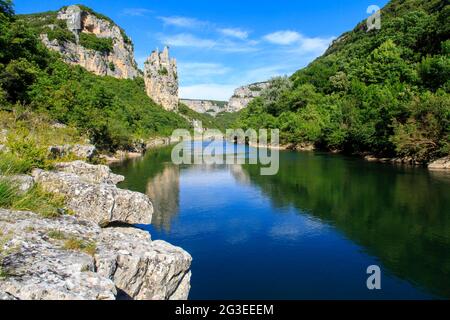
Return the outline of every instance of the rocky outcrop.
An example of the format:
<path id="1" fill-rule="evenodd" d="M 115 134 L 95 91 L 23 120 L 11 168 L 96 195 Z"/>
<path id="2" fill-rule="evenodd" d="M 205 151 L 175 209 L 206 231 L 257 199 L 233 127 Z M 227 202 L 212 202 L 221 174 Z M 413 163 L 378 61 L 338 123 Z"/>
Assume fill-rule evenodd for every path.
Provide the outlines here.
<path id="1" fill-rule="evenodd" d="M 130 40 L 120 28 L 109 20 L 103 19 L 93 12 L 81 9 L 79 6 L 74 5 L 62 9 L 57 14 L 57 20 L 66 21 L 68 30 L 74 34 L 75 41 L 61 41 L 57 39 L 50 40 L 48 34 L 45 33 L 41 34 L 41 40 L 49 49 L 59 52 L 67 63 L 81 66 L 97 75 L 104 76 L 111 76 L 123 79 L 133 79 L 139 75 L 139 71 L 136 63 L 134 59 L 134 52 L 133 45 Z M 93 36 L 99 39 L 109 39 L 112 44 L 111 50 L 102 52 L 89 48 L 83 47 L 82 34 Z M 60 26 L 48 26 L 52 29 Z"/>
<path id="2" fill-rule="evenodd" d="M 49 172 L 37 169 L 31 172 L 35 180 L 45 191 L 64 196 L 68 207 L 77 217 L 103 225 L 118 221 L 131 224 L 150 224 L 152 220 L 153 208 L 151 201 L 146 195 L 139 193 L 117 188 L 114 184 L 92 182 L 95 180 L 101 181 L 107 179 L 112 179 L 108 182 L 118 181 L 117 177 L 111 177 L 106 178 L 101 175 L 84 172 L 79 176 L 73 173 L 53 171 Z M 69 166 L 65 166 L 64 170 L 70 171 L 79 170 L 86 170 Z"/>
<path id="3" fill-rule="evenodd" d="M 20 193 L 25 193 L 33 188 L 35 183 L 33 177 L 26 175 L 12 175 L 14 176 L 9 176 L 5 177 L 10 183 L 15 185 Z"/>
<path id="4" fill-rule="evenodd" d="M 433 162 L 428 166 L 430 170 L 450 170 L 450 156 L 448 156 L 437 160 Z"/>
<path id="5" fill-rule="evenodd" d="M 51 158 L 61 158 L 66 156 L 73 155 L 81 159 L 89 160 L 93 158 L 97 153 L 96 147 L 93 145 L 87 144 L 89 145 L 82 145 L 78 144 L 76 145 L 72 145 L 50 146 L 48 149 Z"/>
<path id="6" fill-rule="evenodd" d="M 226 111 L 228 107 L 228 103 L 223 101 L 203 100 L 181 99 L 180 102 L 184 104 L 190 108 L 191 109 L 197 112 L 202 114 L 206 113 L 215 116 L 220 113 Z"/>
<path id="7" fill-rule="evenodd" d="M 241 87 L 235 90 L 233 95 L 229 101 L 226 112 L 237 112 L 247 107 L 250 102 L 255 98 L 260 96 L 263 90 L 269 87 L 270 83 L 268 82 L 259 82 L 261 83 L 256 83 Z"/>
<path id="8" fill-rule="evenodd" d="M 0 299 L 43 300 L 110 300 L 118 298 L 156 300 L 161 299 L 188 299 L 189 288 L 191 256 L 183 250 L 162 241 L 151 241 L 149 233 L 133 228 L 112 228 L 102 229 L 93 222 L 80 220 L 74 217 L 65 216 L 48 220 L 29 212 L 16 212 L 0 209 L 0 265 L 3 276 L 0 280 Z"/>
<path id="9" fill-rule="evenodd" d="M 154 51 L 146 61 L 144 68 L 144 77 L 147 95 L 157 103 L 163 106 L 167 111 L 176 111 L 178 108 L 179 97 L 178 99 L 178 83 L 177 64 L 175 59 L 170 59 L 168 47 L 165 47 L 162 53 L 157 50 Z"/>
<path id="10" fill-rule="evenodd" d="M 72 162 L 64 163 L 59 163 L 54 166 L 57 171 L 73 174 L 78 176 L 82 180 L 88 183 L 101 184 L 105 183 L 115 185 L 125 180 L 125 177 L 119 175 L 113 174 L 108 166 L 100 165 L 92 165 L 82 161 L 76 161 Z"/>

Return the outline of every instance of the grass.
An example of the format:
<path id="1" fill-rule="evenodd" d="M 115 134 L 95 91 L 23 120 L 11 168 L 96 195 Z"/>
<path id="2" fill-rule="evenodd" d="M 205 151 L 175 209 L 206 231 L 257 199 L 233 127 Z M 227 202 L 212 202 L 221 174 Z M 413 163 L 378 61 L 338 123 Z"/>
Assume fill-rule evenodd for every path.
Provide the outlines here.
<path id="1" fill-rule="evenodd" d="M 41 115 L 22 110 L 16 110 L 11 112 L 5 111 L 0 111 L 0 127 L 6 130 L 6 135 L 0 137 L 1 144 L 5 144 L 9 152 L 4 152 L 0 153 L 0 175 L 11 174 L 29 173 L 33 168 L 51 169 L 55 162 L 73 161 L 78 159 L 75 155 L 71 154 L 67 155 L 63 158 L 51 159 L 48 148 L 51 146 L 84 144 L 86 139 L 79 131 L 71 127 L 60 126 L 56 126 L 47 118 Z"/>
<path id="2" fill-rule="evenodd" d="M 97 250 L 96 245 L 94 242 L 90 242 L 75 238 L 70 238 L 65 241 L 64 245 L 64 249 L 73 251 L 77 251 L 85 253 L 89 255 L 94 256 Z"/>
<path id="3" fill-rule="evenodd" d="M 54 218 L 60 216 L 60 211 L 65 205 L 65 201 L 64 197 L 43 191 L 39 186 L 35 186 L 30 190 L 24 193 L 19 192 L 18 187 L 6 177 L 0 178 L 0 207 L 2 208 L 21 211 L 32 211 L 46 218 Z"/>
<path id="4" fill-rule="evenodd" d="M 53 231 L 49 231 L 47 234 L 48 237 L 55 240 L 65 240 L 67 237 L 64 233 L 58 230 L 51 230 Z"/>

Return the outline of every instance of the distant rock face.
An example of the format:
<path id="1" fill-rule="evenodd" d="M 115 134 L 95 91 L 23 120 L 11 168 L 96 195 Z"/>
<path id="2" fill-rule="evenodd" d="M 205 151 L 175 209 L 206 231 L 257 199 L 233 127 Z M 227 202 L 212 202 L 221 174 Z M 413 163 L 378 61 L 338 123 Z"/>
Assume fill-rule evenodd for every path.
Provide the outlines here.
<path id="1" fill-rule="evenodd" d="M 0 269 L 7 276 L 0 279 L 0 300 L 112 300 L 122 298 L 140 300 L 186 300 L 189 294 L 191 273 L 190 269 L 192 257 L 182 249 L 161 241 L 152 241 L 148 232 L 124 227 L 102 229 L 92 222 L 79 220 L 74 217 L 67 216 L 51 219 L 45 219 L 33 213 L 27 212 L 16 212 L 0 209 Z"/>
<path id="2" fill-rule="evenodd" d="M 120 28 L 109 21 L 99 18 L 95 15 L 89 12 L 83 11 L 79 6 L 73 5 L 59 11 L 57 17 L 60 20 L 65 20 L 67 23 L 67 28 L 75 35 L 76 43 L 68 42 L 61 43 L 56 40 L 50 41 L 47 34 L 42 34 L 41 39 L 46 46 L 50 49 L 61 53 L 66 62 L 72 64 L 79 65 L 92 72 L 97 75 L 104 76 L 111 76 L 123 79 L 133 79 L 139 75 L 139 71 L 136 63 L 134 59 L 134 52 L 133 45 Z M 113 49 L 110 53 L 105 53 L 85 48 L 81 46 L 79 40 L 82 33 L 94 35 L 99 38 L 112 40 Z"/>
<path id="3" fill-rule="evenodd" d="M 227 108 L 227 112 L 237 112 L 247 107 L 250 102 L 255 98 L 260 96 L 262 91 L 263 90 L 269 87 L 270 83 L 268 82 L 263 82 L 259 83 L 256 83 L 241 87 L 235 90 L 234 94 L 229 101 Z"/>
<path id="4" fill-rule="evenodd" d="M 179 97 L 178 99 L 178 83 L 177 64 L 175 59 L 170 59 L 168 47 L 165 47 L 163 52 L 155 51 L 152 53 L 145 63 L 144 70 L 144 76 L 146 91 L 149 97 L 169 111 L 176 111 L 178 108 Z"/>
<path id="5" fill-rule="evenodd" d="M 206 113 L 215 116 L 218 114 L 227 110 L 228 104 L 227 102 L 207 100 L 180 99 L 182 100 L 179 101 L 184 104 L 190 108 L 191 109 L 199 113 L 204 114 Z"/>

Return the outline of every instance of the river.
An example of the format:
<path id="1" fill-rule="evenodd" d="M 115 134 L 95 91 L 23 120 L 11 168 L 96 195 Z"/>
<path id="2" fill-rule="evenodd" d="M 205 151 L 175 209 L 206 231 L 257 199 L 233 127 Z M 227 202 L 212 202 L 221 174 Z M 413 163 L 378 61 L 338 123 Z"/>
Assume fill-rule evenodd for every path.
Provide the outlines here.
<path id="1" fill-rule="evenodd" d="M 118 187 L 147 193 L 154 202 L 155 210 L 152 226 L 140 226 L 151 233 L 153 239 L 161 239 L 183 248 L 193 256 L 191 290 L 190 299 L 421 299 L 450 298 L 450 175 L 425 169 L 366 162 L 360 159 L 324 153 L 282 151 L 280 155 L 280 172 L 274 176 L 261 176 L 258 165 L 185 165 L 177 166 L 171 163 L 171 147 L 149 151 L 144 158 L 127 161 L 113 168 L 114 172 L 125 176 L 127 180 Z M 382 270 L 381 290 L 367 290 L 367 267 L 378 264 Z"/>

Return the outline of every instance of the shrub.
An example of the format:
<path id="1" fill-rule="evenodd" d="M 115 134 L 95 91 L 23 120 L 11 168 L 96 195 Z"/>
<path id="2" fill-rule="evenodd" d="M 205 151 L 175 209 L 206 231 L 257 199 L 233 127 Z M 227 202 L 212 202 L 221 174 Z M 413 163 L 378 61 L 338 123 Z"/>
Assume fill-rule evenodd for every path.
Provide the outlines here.
<path id="1" fill-rule="evenodd" d="M 99 38 L 94 34 L 85 33 L 81 33 L 80 36 L 80 45 L 87 49 L 89 49 L 100 52 L 104 54 L 108 54 L 113 51 L 113 40 L 109 38 Z"/>

